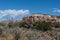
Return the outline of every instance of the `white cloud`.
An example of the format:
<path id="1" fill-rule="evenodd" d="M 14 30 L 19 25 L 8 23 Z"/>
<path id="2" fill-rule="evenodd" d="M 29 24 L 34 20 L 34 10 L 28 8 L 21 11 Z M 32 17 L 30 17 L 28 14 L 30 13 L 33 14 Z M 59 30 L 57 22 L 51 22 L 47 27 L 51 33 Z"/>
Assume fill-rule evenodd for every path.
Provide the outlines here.
<path id="1" fill-rule="evenodd" d="M 56 8 L 54 8 L 53 12 L 55 12 L 60 13 L 60 9 Z"/>
<path id="2" fill-rule="evenodd" d="M 29 14 L 29 10 L 13 10 L 9 9 L 7 10 L 0 10 L 0 19 L 6 16 L 6 18 L 9 14 L 9 16 L 14 18 L 18 16 L 19 14 L 22 18 L 22 16 Z"/>

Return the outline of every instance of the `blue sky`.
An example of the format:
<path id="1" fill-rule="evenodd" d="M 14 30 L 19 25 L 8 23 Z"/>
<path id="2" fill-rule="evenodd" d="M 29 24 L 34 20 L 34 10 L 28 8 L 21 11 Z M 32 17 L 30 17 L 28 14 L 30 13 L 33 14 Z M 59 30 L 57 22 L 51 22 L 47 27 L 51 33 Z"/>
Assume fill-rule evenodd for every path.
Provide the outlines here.
<path id="1" fill-rule="evenodd" d="M 58 16 L 60 16 L 60 0 L 0 0 L 0 18 L 1 16 L 0 20 L 5 20 L 10 18 L 11 16 L 15 18 L 13 19 L 22 19 L 23 17 L 33 13 L 37 13 L 48 14 Z"/>

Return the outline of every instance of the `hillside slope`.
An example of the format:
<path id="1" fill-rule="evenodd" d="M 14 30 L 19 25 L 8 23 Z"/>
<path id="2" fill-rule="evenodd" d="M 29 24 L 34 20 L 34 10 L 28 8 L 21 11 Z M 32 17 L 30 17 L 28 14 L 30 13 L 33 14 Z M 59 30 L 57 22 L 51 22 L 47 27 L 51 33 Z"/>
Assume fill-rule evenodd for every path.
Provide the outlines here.
<path id="1" fill-rule="evenodd" d="M 14 22 L 11 20 L 12 21 L 7 21 L 0 23 L 0 40 L 60 40 L 60 23 L 56 24 L 56 22 L 60 22 L 60 17 L 47 15 L 37 14 L 33 14 L 35 15 L 29 15 L 31 16 L 24 17 L 22 21 L 18 21 L 18 20 Z M 52 29 L 50 32 L 49 28 L 51 27 Z M 38 30 L 34 27 L 36 27 L 40 30 Z M 51 23 L 53 24 L 49 25 L 51 21 Z M 52 25 L 56 25 L 54 26 L 50 26 Z M 46 30 L 47 31 L 44 31 L 42 30 Z M 57 28 L 54 27 L 56 26 Z M 3 24 L 4 22 L 4 26 Z M 49 29 L 47 29 L 47 28 L 48 28 Z"/>
<path id="2" fill-rule="evenodd" d="M 5 27 L 0 27 L 0 32 L 1 30 L 0 35 L 0 40 L 60 40 L 60 38 L 58 37 L 60 37 L 58 33 L 59 32 L 54 31 L 50 31 L 44 32 L 38 30 L 34 30 L 23 28 L 15 27 L 11 28 Z M 1 32 L 2 32 L 2 33 L 1 34 Z"/>

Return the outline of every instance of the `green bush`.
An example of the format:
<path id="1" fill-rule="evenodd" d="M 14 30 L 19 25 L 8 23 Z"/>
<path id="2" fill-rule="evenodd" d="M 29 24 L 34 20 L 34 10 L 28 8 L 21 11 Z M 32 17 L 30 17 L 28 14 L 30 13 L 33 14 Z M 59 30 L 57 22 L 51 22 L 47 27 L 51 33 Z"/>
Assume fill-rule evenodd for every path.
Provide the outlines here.
<path id="1" fill-rule="evenodd" d="M 20 22 L 19 25 L 19 27 L 23 27 L 28 24 L 25 22 Z"/>
<path id="2" fill-rule="evenodd" d="M 0 23 L 0 26 L 4 26 L 4 23 Z"/>
<path id="3" fill-rule="evenodd" d="M 7 25 L 10 27 L 14 26 L 10 23 Z"/>
<path id="4" fill-rule="evenodd" d="M 14 22 L 13 21 L 9 21 L 8 27 L 10 27 L 10 28 L 14 26 Z"/>
<path id="5" fill-rule="evenodd" d="M 60 22 L 56 22 L 55 28 L 60 28 Z"/>
<path id="6" fill-rule="evenodd" d="M 40 21 L 42 22 L 38 21 L 33 23 L 27 22 L 21 22 L 19 23 L 19 27 L 23 27 L 35 29 L 45 31 L 52 30 L 51 25 L 51 23 L 49 22 L 42 21 L 44 22 Z M 31 24 L 32 24 L 32 25 L 31 26 Z"/>
<path id="7" fill-rule="evenodd" d="M 34 25 L 30 22 L 20 22 L 19 25 L 19 27 L 23 27 L 28 28 L 28 29 L 32 27 L 31 24 Z"/>
<path id="8" fill-rule="evenodd" d="M 39 21 L 34 23 L 35 29 L 44 31 L 51 30 L 51 27 L 50 22 L 44 22 L 46 21 L 41 22 Z"/>

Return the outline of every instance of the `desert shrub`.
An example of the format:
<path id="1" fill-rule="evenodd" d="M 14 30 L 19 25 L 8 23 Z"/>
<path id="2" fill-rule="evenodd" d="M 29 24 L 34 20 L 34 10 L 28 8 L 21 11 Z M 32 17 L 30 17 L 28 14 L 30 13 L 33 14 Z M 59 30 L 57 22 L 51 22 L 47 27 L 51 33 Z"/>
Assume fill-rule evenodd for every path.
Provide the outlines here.
<path id="1" fill-rule="evenodd" d="M 19 25 L 19 27 L 23 27 L 26 23 L 24 22 L 20 22 Z"/>
<path id="2" fill-rule="evenodd" d="M 22 27 L 34 29 L 45 31 L 52 30 L 51 27 L 51 23 L 49 22 L 42 21 L 44 22 L 40 21 L 42 22 L 38 21 L 33 23 L 27 22 L 21 22 L 19 23 L 19 27 Z"/>
<path id="3" fill-rule="evenodd" d="M 35 29 L 44 31 L 51 30 L 51 27 L 50 22 L 44 22 L 46 21 L 41 22 L 39 21 L 34 23 Z"/>
<path id="4" fill-rule="evenodd" d="M 29 29 L 30 27 L 31 29 L 33 24 L 30 22 L 20 22 L 19 25 L 19 27 L 24 27 Z"/>
<path id="5" fill-rule="evenodd" d="M 56 22 L 55 28 L 60 28 L 60 22 Z"/>
<path id="6" fill-rule="evenodd" d="M 10 27 L 10 28 L 14 26 L 14 22 L 13 21 L 9 21 L 8 27 Z"/>
<path id="7" fill-rule="evenodd" d="M 20 22 L 18 26 L 20 27 L 24 27 L 28 25 L 27 22 Z"/>
<path id="8" fill-rule="evenodd" d="M 10 23 L 9 22 L 8 27 L 12 27 L 12 24 Z"/>
<path id="9" fill-rule="evenodd" d="M 0 27 L 0 35 L 2 35 L 2 29 Z"/>
<path id="10" fill-rule="evenodd" d="M 0 26 L 4 26 L 5 24 L 4 23 L 0 23 Z"/>

